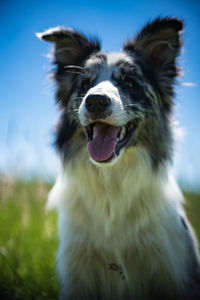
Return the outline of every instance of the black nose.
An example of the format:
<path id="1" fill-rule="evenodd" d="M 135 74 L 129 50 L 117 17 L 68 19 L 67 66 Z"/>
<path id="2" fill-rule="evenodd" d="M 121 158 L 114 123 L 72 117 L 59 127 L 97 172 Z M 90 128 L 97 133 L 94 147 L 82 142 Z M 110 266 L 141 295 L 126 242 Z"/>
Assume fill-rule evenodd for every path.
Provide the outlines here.
<path id="1" fill-rule="evenodd" d="M 105 111 L 109 106 L 111 102 L 110 98 L 104 95 L 94 94 L 88 95 L 85 101 L 85 106 L 88 111 L 92 113 L 97 113 Z"/>

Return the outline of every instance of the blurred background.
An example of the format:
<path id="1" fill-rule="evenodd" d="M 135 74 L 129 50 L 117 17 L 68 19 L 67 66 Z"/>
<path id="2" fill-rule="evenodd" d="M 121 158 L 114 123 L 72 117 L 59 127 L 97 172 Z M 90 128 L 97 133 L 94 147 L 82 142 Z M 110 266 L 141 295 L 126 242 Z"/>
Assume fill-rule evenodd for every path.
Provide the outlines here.
<path id="1" fill-rule="evenodd" d="M 35 33 L 57 25 L 72 27 L 89 35 L 96 35 L 101 39 L 103 51 L 120 51 L 124 41 L 138 32 L 147 21 L 159 16 L 174 16 L 183 19 L 185 24 L 183 35 L 184 46 L 178 63 L 184 69 L 184 76 L 179 78 L 179 83 L 176 88 L 176 92 L 174 114 L 180 129 L 172 170 L 185 193 L 187 200 L 186 210 L 199 238 L 200 236 L 200 136 L 199 132 L 200 126 L 200 71 L 200 57 L 199 53 L 200 39 L 200 0 L 129 0 L 125 1 L 109 0 L 96 1 L 92 0 L 76 1 L 34 0 L 0 0 L 1 43 L 0 58 L 0 80 L 1 84 L 0 97 L 0 270 L 0 299 L 58 299 L 58 286 L 54 268 L 54 261 L 57 244 L 56 222 L 57 217 L 55 212 L 45 212 L 45 204 L 46 198 L 58 171 L 59 163 L 52 145 L 54 128 L 58 117 L 58 113 L 54 99 L 55 90 L 53 82 L 47 77 L 52 68 L 50 55 L 51 45 L 36 38 Z"/>
<path id="2" fill-rule="evenodd" d="M 185 28 L 183 35 L 184 44 L 179 63 L 183 68 L 184 76 L 179 79 L 179 84 L 176 89 L 175 110 L 175 116 L 184 136 L 183 141 L 179 140 L 173 167 L 173 171 L 181 184 L 188 189 L 198 189 L 200 185 L 200 103 L 199 99 L 200 89 L 200 57 L 199 53 L 200 39 L 199 29 L 200 25 L 200 0 L 176 0 L 160 1 L 156 0 L 100 1 L 58 1 L 0 0 L 1 44 L 1 66 L 0 79 L 1 84 L 0 101 L 0 173 L 25 177 L 38 176 L 46 180 L 52 180 L 57 174 L 58 163 L 52 146 L 54 126 L 57 118 L 56 108 L 54 104 L 54 86 L 48 76 L 52 66 L 48 57 L 52 45 L 36 38 L 35 33 L 57 25 L 73 27 L 87 34 L 97 35 L 101 39 L 103 50 L 110 51 L 120 51 L 124 40 L 135 35 L 146 22 L 158 16 L 175 16 L 184 20 Z"/>

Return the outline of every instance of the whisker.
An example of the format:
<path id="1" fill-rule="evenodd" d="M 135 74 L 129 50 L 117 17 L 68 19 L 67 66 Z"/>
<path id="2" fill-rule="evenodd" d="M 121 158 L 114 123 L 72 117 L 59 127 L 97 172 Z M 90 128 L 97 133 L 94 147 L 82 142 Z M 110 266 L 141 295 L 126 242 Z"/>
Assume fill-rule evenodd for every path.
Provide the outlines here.
<path id="1" fill-rule="evenodd" d="M 69 73 L 78 74 L 78 75 L 82 75 L 84 74 L 76 71 L 68 70 L 65 72 Z"/>
<path id="2" fill-rule="evenodd" d="M 65 112 L 65 114 L 69 120 L 70 123 L 74 123 L 75 125 L 79 125 L 79 120 L 77 116 L 78 116 L 78 109 L 76 108 L 68 108 Z"/>
<path id="3" fill-rule="evenodd" d="M 134 104 L 124 104 L 124 106 L 136 106 L 140 105 L 136 103 Z"/>
<path id="4" fill-rule="evenodd" d="M 83 67 L 74 65 L 67 65 L 69 66 L 64 66 L 64 69 L 66 69 L 66 72 L 69 72 L 77 74 L 82 75 L 86 73 L 86 71 Z"/>
<path id="5" fill-rule="evenodd" d="M 81 98 L 81 101 L 83 97 L 81 96 L 73 98 L 72 97 L 71 101 L 80 100 Z"/>
<path id="6" fill-rule="evenodd" d="M 80 66 L 74 65 L 67 65 L 65 66 L 64 67 L 64 68 L 75 69 L 84 70 L 85 72 L 85 68 Z"/>

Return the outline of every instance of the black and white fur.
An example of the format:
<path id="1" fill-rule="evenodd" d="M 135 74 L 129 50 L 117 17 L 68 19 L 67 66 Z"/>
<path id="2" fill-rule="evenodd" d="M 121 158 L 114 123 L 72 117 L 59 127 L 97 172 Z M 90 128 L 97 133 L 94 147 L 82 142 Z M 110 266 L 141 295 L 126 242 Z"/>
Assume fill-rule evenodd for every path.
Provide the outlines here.
<path id="1" fill-rule="evenodd" d="M 159 18 L 147 24 L 137 36 L 124 44 L 123 51 L 114 53 L 100 52 L 100 43 L 95 39 L 90 39 L 72 29 L 59 27 L 53 28 L 37 35 L 41 38 L 54 43 L 55 71 L 54 75 L 57 85 L 57 100 L 63 114 L 57 128 L 56 139 L 57 149 L 62 159 L 62 170 L 49 196 L 49 205 L 56 205 L 59 213 L 59 230 L 60 242 L 58 254 L 58 267 L 61 283 L 61 299 L 110 299 L 132 299 L 136 300 L 155 299 L 200 299 L 200 268 L 196 240 L 182 207 L 183 197 L 175 181 L 168 171 L 173 153 L 173 128 L 172 115 L 175 78 L 178 74 L 176 63 L 176 59 L 180 52 L 181 42 L 180 34 L 183 28 L 183 22 L 175 18 Z"/>

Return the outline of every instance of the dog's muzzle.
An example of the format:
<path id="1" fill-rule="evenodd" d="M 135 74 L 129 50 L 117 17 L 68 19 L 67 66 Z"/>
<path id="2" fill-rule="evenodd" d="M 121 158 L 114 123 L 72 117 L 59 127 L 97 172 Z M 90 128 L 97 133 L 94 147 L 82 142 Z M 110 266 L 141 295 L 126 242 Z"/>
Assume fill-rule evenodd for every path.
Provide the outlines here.
<path id="1" fill-rule="evenodd" d="M 111 111 L 112 102 L 108 96 L 104 95 L 94 94 L 89 94 L 85 100 L 85 108 L 87 112 L 88 118 L 90 121 L 89 125 L 85 126 L 85 131 L 87 136 L 88 142 L 88 146 L 87 146 L 90 156 L 94 161 L 104 163 L 110 162 L 110 161 L 119 156 L 120 151 L 130 140 L 133 133 L 135 129 L 133 122 L 129 122 L 123 126 L 116 126 L 113 124 L 108 122 Z"/>
<path id="2" fill-rule="evenodd" d="M 131 122 L 124 118 L 124 123 L 121 117 L 120 123 L 123 125 L 118 126 L 117 122 L 119 122 L 118 117 L 120 114 L 120 112 L 123 117 L 124 115 L 123 105 L 117 92 L 115 88 L 109 83 L 104 83 L 104 88 L 100 89 L 101 88 L 93 88 L 90 92 L 84 99 L 79 110 L 79 113 L 81 124 L 83 124 L 88 142 L 87 147 L 89 154 L 93 161 L 100 163 L 107 163 L 113 161 L 118 158 L 121 151 L 124 147 L 129 145 L 132 136 L 136 128 L 135 122 Z M 102 92 L 102 90 L 107 91 L 107 93 Z"/>

